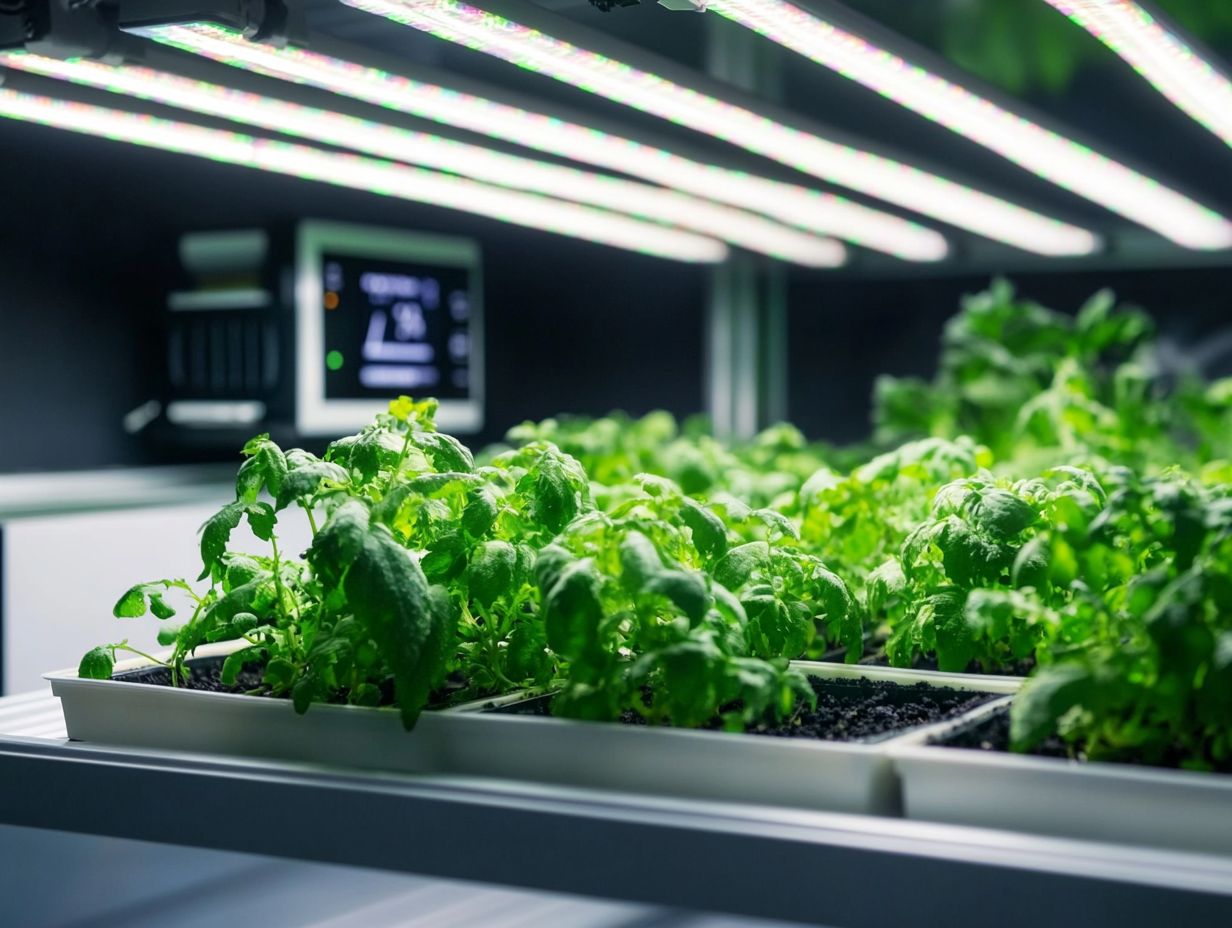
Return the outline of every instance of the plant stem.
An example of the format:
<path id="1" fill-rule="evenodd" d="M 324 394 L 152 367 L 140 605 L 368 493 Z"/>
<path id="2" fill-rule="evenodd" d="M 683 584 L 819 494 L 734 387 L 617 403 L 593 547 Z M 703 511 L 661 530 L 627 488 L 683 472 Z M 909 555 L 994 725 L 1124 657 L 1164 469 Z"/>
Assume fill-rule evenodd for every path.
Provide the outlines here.
<path id="1" fill-rule="evenodd" d="M 312 506 L 301 501 L 301 505 L 305 512 L 309 523 L 312 535 L 315 539 L 318 531 L 318 527 L 314 517 Z"/>
<path id="2" fill-rule="evenodd" d="M 392 487 L 400 472 L 402 466 L 408 454 L 412 443 L 413 429 L 408 421 L 406 436 L 399 456 L 391 472 L 385 487 L 385 493 Z"/>
<path id="3" fill-rule="evenodd" d="M 284 590 L 281 577 L 281 566 L 279 550 L 275 533 L 271 532 L 270 541 L 272 547 L 274 566 L 273 573 L 278 602 L 278 612 L 284 619 L 286 615 L 284 604 Z"/>
<path id="4" fill-rule="evenodd" d="M 172 665 L 127 644 L 120 644 L 115 646 L 115 650 L 123 650 L 135 654 L 148 660 L 160 666 L 170 668 Z"/>

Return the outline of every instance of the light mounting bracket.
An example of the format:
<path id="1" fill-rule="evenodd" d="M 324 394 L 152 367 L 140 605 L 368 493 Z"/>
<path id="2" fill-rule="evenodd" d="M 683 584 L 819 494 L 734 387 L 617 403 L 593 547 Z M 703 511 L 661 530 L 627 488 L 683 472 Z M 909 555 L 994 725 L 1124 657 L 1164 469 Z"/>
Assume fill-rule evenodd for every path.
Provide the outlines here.
<path id="1" fill-rule="evenodd" d="M 303 32 L 303 12 L 284 0 L 31 0 L 25 4 L 18 4 L 14 12 L 0 12 L 0 48 L 24 47 L 29 51 L 48 57 L 63 59 L 82 57 L 114 61 L 121 60 L 132 53 L 133 47 L 121 30 L 144 26 L 208 22 L 235 29 L 252 41 L 280 45 Z"/>

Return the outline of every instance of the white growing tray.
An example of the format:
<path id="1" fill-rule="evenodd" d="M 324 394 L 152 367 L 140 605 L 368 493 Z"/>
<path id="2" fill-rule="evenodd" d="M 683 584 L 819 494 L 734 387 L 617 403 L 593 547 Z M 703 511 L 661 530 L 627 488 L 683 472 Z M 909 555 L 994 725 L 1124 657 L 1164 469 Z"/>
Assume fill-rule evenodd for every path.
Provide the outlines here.
<path id="1" fill-rule="evenodd" d="M 895 739 L 847 743 L 588 722 L 474 711 L 492 700 L 443 711 L 424 712 L 413 732 L 404 732 L 397 710 L 314 704 L 305 716 L 297 716 L 288 700 L 186 690 L 163 686 L 79 678 L 73 669 L 46 675 L 63 707 L 69 738 L 95 743 L 266 758 L 384 771 L 485 776 L 657 794 L 861 813 L 899 814 L 899 787 L 886 749 Z M 822 678 L 859 678 L 909 684 L 918 682 L 1003 696 L 1017 691 L 1021 679 L 801 662 L 796 667 Z M 229 652 L 234 643 L 199 648 L 194 656 L 203 658 Z M 146 660 L 118 662 L 118 673 L 151 666 Z"/>
<path id="2" fill-rule="evenodd" d="M 905 815 L 910 818 L 1102 841 L 1143 845 L 1180 850 L 1232 855 L 1232 776 L 1108 763 L 1075 761 L 925 744 L 929 736 L 972 723 L 962 718 L 908 734 L 887 748 L 901 778 Z"/>

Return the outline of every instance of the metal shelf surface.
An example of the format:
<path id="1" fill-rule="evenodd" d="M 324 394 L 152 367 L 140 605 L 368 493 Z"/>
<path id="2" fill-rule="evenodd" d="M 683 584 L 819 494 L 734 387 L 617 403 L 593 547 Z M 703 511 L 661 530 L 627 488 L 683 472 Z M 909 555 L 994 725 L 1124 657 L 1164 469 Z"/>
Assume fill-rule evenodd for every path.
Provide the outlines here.
<path id="1" fill-rule="evenodd" d="M 53 698 L 43 693 L 0 700 L 0 823 L 461 879 L 703 911 L 839 926 L 1078 925 L 1227 924 L 1232 916 L 1232 859 L 1107 845 L 897 819 L 696 802 L 491 780 L 371 774 L 305 765 L 88 745 L 66 741 Z"/>

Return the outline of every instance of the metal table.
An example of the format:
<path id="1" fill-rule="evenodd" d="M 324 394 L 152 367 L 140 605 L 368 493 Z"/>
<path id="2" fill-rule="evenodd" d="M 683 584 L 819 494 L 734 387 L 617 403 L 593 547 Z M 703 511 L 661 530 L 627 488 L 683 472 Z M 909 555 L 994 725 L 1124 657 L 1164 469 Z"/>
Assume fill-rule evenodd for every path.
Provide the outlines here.
<path id="1" fill-rule="evenodd" d="M 1227 924 L 1232 917 L 1232 859 L 884 818 L 689 801 L 488 780 L 372 774 L 278 762 L 94 746 L 66 741 L 56 699 L 44 693 L 0 699 L 0 823 L 486 882 L 694 910 L 840 926 L 1080 925 L 1088 926 Z"/>

